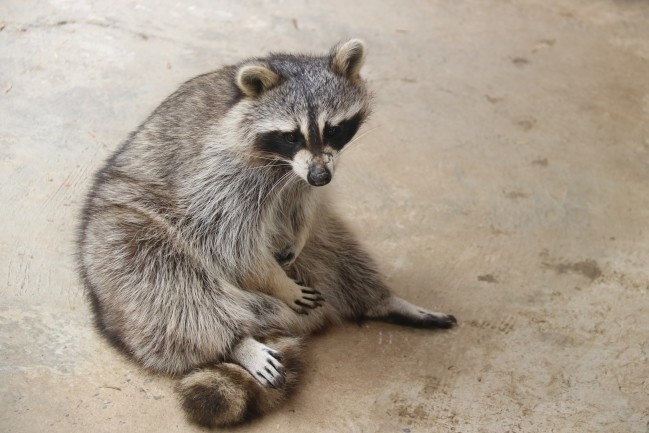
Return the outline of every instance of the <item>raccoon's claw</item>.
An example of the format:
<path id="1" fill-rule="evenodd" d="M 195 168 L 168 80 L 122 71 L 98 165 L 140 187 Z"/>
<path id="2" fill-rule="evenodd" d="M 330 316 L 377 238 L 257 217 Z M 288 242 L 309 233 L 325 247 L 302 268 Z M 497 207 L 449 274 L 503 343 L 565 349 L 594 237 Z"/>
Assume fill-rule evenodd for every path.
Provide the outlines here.
<path id="1" fill-rule="evenodd" d="M 423 319 L 424 323 L 422 327 L 437 328 L 441 328 L 446 329 L 451 328 L 457 324 L 457 319 L 453 315 L 449 315 L 439 316 L 428 313 L 425 314 Z"/>
<path id="2" fill-rule="evenodd" d="M 315 295 L 319 297 L 323 296 L 322 295 L 321 292 L 311 289 L 303 288 L 301 290 L 303 294 L 311 295 Z"/>
<path id="3" fill-rule="evenodd" d="M 263 368 L 263 370 L 255 372 L 255 376 L 258 382 L 267 387 L 274 388 L 278 388 L 285 384 L 284 368 L 281 373 L 274 368 L 268 366 Z"/>
<path id="4" fill-rule="evenodd" d="M 272 388 L 277 388 L 284 385 L 286 371 L 283 365 L 279 361 L 282 357 L 279 353 L 265 345 L 251 338 L 247 338 L 242 341 L 234 350 L 232 355 L 235 361 L 249 372 L 258 382 L 264 386 Z"/>
<path id="5" fill-rule="evenodd" d="M 257 372 L 257 375 L 264 378 L 269 385 L 266 385 L 274 388 L 281 387 L 285 382 L 286 368 L 278 361 L 282 358 L 280 354 L 270 349 L 263 350 L 271 356 L 266 358 L 266 365 L 262 372 Z"/>
<path id="6" fill-rule="evenodd" d="M 301 299 L 294 300 L 294 303 L 298 308 L 293 307 L 295 311 L 300 314 L 308 314 L 308 310 L 317 308 L 322 306 L 322 304 L 325 300 L 322 296 L 320 292 L 312 289 L 303 288 L 301 289 L 302 295 Z"/>
<path id="7" fill-rule="evenodd" d="M 322 306 L 323 305 L 319 302 L 323 300 L 321 299 L 323 298 L 319 298 L 320 301 L 316 299 L 306 298 L 302 298 L 310 303 L 308 303 L 308 304 L 299 300 L 296 300 L 295 303 L 296 304 L 302 307 L 304 307 L 314 309 Z"/>
<path id="8" fill-rule="evenodd" d="M 269 348 L 265 348 L 264 351 L 274 358 L 274 359 L 278 361 L 282 361 L 283 357 L 280 353 L 274 350 Z"/>

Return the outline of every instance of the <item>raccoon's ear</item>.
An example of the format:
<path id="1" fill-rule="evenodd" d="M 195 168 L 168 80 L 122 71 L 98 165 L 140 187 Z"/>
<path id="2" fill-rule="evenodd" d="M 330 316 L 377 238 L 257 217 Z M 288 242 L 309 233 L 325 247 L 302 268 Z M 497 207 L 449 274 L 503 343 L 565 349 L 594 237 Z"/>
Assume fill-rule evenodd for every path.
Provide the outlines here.
<path id="1" fill-rule="evenodd" d="M 243 66 L 238 70 L 236 78 L 236 84 L 244 94 L 250 97 L 255 98 L 279 84 L 280 80 L 280 76 L 264 65 L 256 64 L 249 64 Z"/>
<path id="2" fill-rule="evenodd" d="M 344 77 L 351 79 L 359 79 L 359 72 L 365 60 L 365 45 L 363 41 L 358 39 L 353 39 L 338 45 L 333 48 L 331 56 L 331 69 L 336 73 Z"/>

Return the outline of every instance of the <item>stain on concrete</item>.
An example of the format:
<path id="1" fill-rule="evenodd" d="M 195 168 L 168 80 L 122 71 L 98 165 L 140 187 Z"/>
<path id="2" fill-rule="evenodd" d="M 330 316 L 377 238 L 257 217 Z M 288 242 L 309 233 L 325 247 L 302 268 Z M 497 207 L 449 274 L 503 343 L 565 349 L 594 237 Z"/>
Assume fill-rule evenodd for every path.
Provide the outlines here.
<path id="1" fill-rule="evenodd" d="M 543 266 L 552 270 L 559 274 L 574 273 L 582 275 L 588 278 L 592 281 L 598 278 L 603 274 L 597 262 L 591 259 L 586 259 L 586 260 L 575 262 L 563 262 L 555 263 L 543 262 Z"/>
<path id="2" fill-rule="evenodd" d="M 505 98 L 503 97 L 498 96 L 494 96 L 487 94 L 485 96 L 486 100 L 492 104 L 496 104 L 501 102 L 505 100 Z"/>
<path id="3" fill-rule="evenodd" d="M 430 410 L 427 410 L 423 403 L 410 402 L 409 399 L 396 393 L 390 395 L 394 408 L 387 411 L 388 415 L 393 416 L 397 416 L 401 418 L 406 418 L 411 420 L 424 421 L 428 419 L 430 415 Z"/>
<path id="4" fill-rule="evenodd" d="M 494 331 L 498 331 L 505 334 L 508 334 L 514 330 L 514 323 L 513 318 L 508 316 L 499 320 L 482 320 L 480 321 L 476 320 L 472 320 L 468 322 L 469 326 L 480 329 L 484 329 Z"/>
<path id="5" fill-rule="evenodd" d="M 435 376 L 429 376 L 424 376 L 422 379 L 424 386 L 422 389 L 421 393 L 427 396 L 432 396 L 436 392 L 440 391 L 442 383 L 441 379 Z"/>
<path id="6" fill-rule="evenodd" d="M 514 200 L 516 200 L 529 197 L 529 195 L 520 191 L 510 191 L 504 193 L 507 198 Z"/>
<path id="7" fill-rule="evenodd" d="M 554 39 L 549 38 L 547 39 L 543 39 L 539 40 L 532 50 L 533 53 L 537 53 L 537 52 L 551 48 L 555 44 L 556 40 Z"/>
<path id="8" fill-rule="evenodd" d="M 486 275 L 480 275 L 477 277 L 478 281 L 480 281 L 490 283 L 498 283 L 498 281 L 493 275 L 489 274 L 484 274 Z"/>
<path id="9" fill-rule="evenodd" d="M 510 233 L 497 227 L 491 224 L 489 228 L 491 233 L 495 235 L 506 235 Z"/>
<path id="10" fill-rule="evenodd" d="M 525 131 L 529 131 L 533 129 L 536 124 L 536 119 L 532 118 L 526 118 L 515 121 L 515 124 L 520 128 Z"/>
<path id="11" fill-rule="evenodd" d="M 549 164 L 549 162 L 547 158 L 540 158 L 533 161 L 532 160 L 532 165 L 534 165 L 542 167 L 547 167 Z"/>
<path id="12" fill-rule="evenodd" d="M 522 67 L 530 63 L 531 62 L 527 59 L 523 57 L 516 57 L 511 60 L 511 61 L 513 64 L 519 67 Z"/>

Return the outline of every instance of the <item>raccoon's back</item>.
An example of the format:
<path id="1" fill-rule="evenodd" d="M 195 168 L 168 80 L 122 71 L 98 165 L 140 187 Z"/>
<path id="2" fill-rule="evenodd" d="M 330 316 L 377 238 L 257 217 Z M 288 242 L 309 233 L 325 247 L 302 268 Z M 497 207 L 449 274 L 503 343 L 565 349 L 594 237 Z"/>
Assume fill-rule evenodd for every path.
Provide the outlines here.
<path id="1" fill-rule="evenodd" d="M 223 117 L 241 98 L 241 93 L 233 83 L 236 67 L 229 66 L 213 72 L 198 76 L 186 82 L 160 104 L 153 112 L 128 138 L 108 161 L 106 167 L 116 168 L 136 178 L 150 177 L 154 181 L 171 181 L 176 177 L 180 179 L 186 178 L 186 171 L 191 170 L 204 145 L 206 136 L 212 132 L 212 127 L 217 124 Z"/>

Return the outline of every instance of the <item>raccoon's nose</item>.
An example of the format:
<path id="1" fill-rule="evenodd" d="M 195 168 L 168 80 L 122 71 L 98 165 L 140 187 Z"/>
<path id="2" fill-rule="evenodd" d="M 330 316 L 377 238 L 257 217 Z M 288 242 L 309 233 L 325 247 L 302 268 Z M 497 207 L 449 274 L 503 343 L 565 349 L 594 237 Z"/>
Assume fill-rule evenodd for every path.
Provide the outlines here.
<path id="1" fill-rule="evenodd" d="M 331 180 L 332 177 L 330 171 L 326 167 L 318 165 L 314 165 L 309 168 L 307 176 L 307 180 L 311 185 L 316 186 L 322 186 L 328 184 Z"/>

